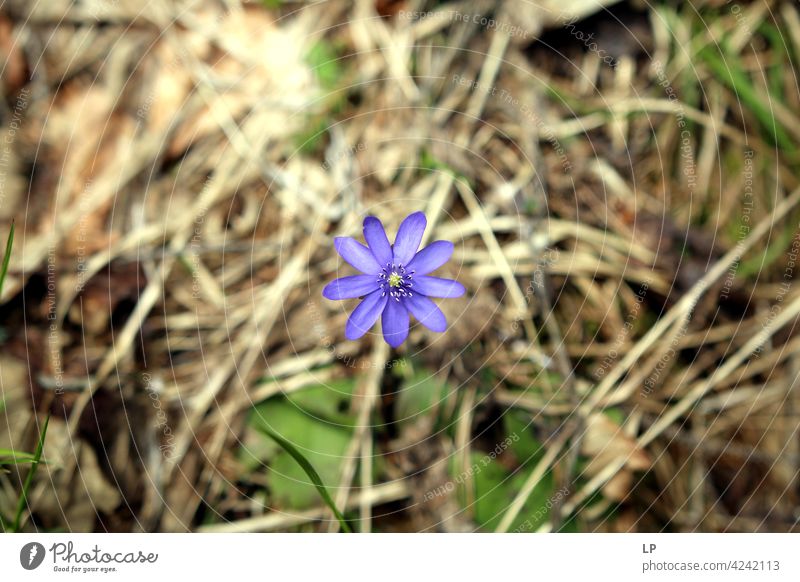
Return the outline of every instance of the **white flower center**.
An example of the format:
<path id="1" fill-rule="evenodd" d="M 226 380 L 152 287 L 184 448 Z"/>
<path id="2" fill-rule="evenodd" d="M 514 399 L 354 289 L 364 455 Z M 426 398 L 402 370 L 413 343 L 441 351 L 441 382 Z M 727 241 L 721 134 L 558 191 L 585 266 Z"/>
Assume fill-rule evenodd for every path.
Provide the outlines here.
<path id="1" fill-rule="evenodd" d="M 414 271 L 408 272 L 402 264 L 388 263 L 379 274 L 377 282 L 382 292 L 382 296 L 388 293 L 390 297 L 399 302 L 401 298 L 412 296 L 413 278 Z"/>

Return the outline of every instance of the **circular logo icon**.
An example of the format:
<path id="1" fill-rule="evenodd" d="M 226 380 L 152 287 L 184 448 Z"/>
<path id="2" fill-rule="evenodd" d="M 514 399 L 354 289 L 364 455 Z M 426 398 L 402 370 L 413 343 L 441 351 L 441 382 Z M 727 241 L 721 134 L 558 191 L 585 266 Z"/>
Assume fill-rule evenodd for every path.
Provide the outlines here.
<path id="1" fill-rule="evenodd" d="M 27 570 L 33 570 L 40 566 L 45 557 L 45 549 L 43 545 L 37 542 L 30 542 L 23 546 L 20 552 L 20 562 L 23 568 Z"/>

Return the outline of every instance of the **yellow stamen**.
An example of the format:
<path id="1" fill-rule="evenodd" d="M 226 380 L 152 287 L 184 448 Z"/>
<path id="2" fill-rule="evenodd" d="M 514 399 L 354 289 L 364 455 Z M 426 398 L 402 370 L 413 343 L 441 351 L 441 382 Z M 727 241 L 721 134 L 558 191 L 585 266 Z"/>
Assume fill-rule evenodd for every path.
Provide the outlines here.
<path id="1" fill-rule="evenodd" d="M 402 281 L 402 277 L 395 272 L 392 272 L 389 278 L 388 282 L 390 287 L 398 287 L 400 286 Z"/>

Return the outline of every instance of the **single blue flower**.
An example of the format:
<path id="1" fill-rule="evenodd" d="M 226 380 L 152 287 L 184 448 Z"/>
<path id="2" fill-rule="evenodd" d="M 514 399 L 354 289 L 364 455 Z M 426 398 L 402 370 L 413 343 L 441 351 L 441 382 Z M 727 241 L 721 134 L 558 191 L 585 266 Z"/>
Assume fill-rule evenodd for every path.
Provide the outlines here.
<path id="1" fill-rule="evenodd" d="M 335 248 L 345 261 L 364 274 L 339 278 L 328 284 L 323 291 L 323 296 L 331 300 L 341 300 L 359 297 L 364 298 L 350 316 L 346 325 L 345 334 L 348 340 L 355 340 L 363 336 L 382 314 L 382 331 L 385 341 L 392 347 L 400 346 L 409 334 L 409 312 L 426 327 L 435 332 L 444 332 L 447 326 L 446 317 L 429 297 L 446 298 L 461 297 L 466 290 L 458 281 L 428 276 L 431 272 L 445 264 L 453 253 L 454 245 L 447 241 L 435 241 L 417 253 L 426 225 L 426 217 L 421 211 L 405 217 L 399 228 L 394 245 L 390 245 L 382 223 L 375 217 L 370 216 L 364 219 L 363 231 L 368 247 L 349 237 L 336 237 Z"/>

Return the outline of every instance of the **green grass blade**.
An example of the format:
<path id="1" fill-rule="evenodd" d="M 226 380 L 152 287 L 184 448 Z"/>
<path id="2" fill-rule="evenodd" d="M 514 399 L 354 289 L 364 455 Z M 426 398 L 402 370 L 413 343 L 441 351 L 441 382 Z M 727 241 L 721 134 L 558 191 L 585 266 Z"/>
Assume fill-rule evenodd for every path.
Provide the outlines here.
<path id="1" fill-rule="evenodd" d="M 795 146 L 793 140 L 775 118 L 770 108 L 762 102 L 752 85 L 752 81 L 747 76 L 745 72 L 736 64 L 739 59 L 723 52 L 723 47 L 708 46 L 699 52 L 699 56 L 703 58 L 718 79 L 736 93 L 737 97 L 749 108 L 773 145 L 780 146 L 786 153 L 795 153 Z M 720 53 L 728 57 L 724 60 Z"/>
<path id="2" fill-rule="evenodd" d="M 0 457 L 11 456 L 28 456 L 33 457 L 33 453 L 26 453 L 18 451 L 11 449 L 0 448 Z"/>
<path id="3" fill-rule="evenodd" d="M 7 273 L 9 265 L 15 230 L 15 226 L 13 222 L 12 222 L 10 231 L 8 236 L 6 248 L 4 257 L 2 265 L 2 269 L 0 272 L 0 295 L 2 295 L 3 286 Z"/>
<path id="4" fill-rule="evenodd" d="M 39 439 L 32 463 L 28 474 L 26 477 L 19 500 L 13 526 L 12 531 L 18 532 L 20 527 L 22 515 L 27 504 L 28 493 L 41 458 L 50 416 L 48 415 L 44 423 Z"/>
<path id="5" fill-rule="evenodd" d="M 34 455 L 30 453 L 15 451 L 12 449 L 4 449 L 0 448 L 0 465 L 18 464 L 30 462 L 34 461 Z"/>
<path id="6" fill-rule="evenodd" d="M 307 459 L 290 443 L 278 435 L 265 425 L 258 428 L 263 431 L 288 453 L 301 467 L 305 472 L 319 493 L 325 503 L 332 511 L 339 522 L 343 531 L 347 533 L 352 533 L 352 530 L 330 496 L 318 473 Z"/>

